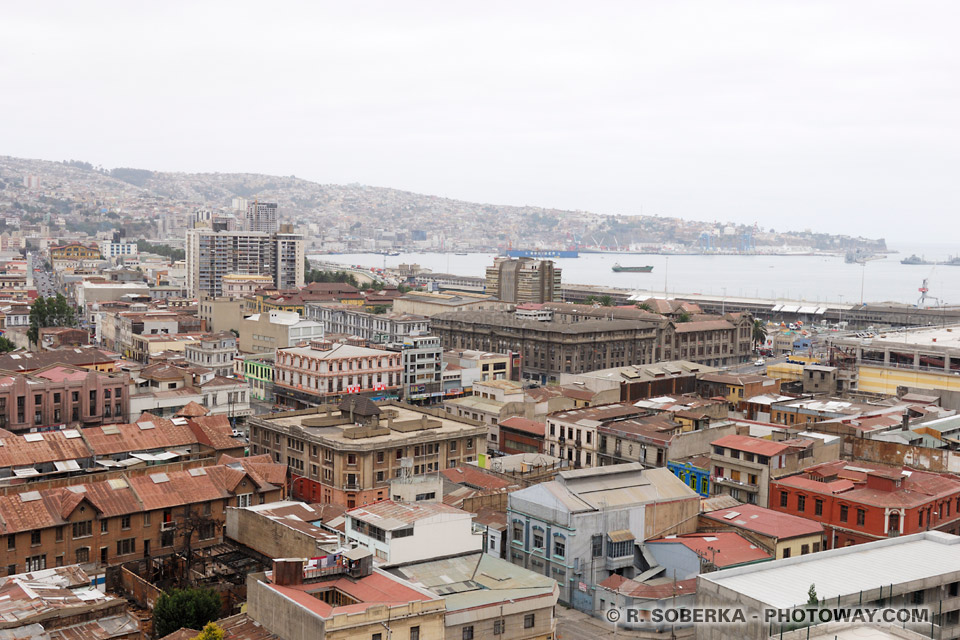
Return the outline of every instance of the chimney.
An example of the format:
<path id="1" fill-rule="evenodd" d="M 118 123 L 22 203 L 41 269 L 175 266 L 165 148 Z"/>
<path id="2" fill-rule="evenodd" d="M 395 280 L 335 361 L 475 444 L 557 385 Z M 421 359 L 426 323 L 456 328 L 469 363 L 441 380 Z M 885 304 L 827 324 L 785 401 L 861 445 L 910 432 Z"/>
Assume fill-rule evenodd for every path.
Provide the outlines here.
<path id="1" fill-rule="evenodd" d="M 272 579 L 273 583 L 279 586 L 291 586 L 303 584 L 303 573 L 304 559 L 292 558 L 273 560 L 273 572 Z"/>
<path id="2" fill-rule="evenodd" d="M 905 409 L 902 418 L 902 427 L 904 431 L 910 431 L 910 422 L 909 409 Z"/>

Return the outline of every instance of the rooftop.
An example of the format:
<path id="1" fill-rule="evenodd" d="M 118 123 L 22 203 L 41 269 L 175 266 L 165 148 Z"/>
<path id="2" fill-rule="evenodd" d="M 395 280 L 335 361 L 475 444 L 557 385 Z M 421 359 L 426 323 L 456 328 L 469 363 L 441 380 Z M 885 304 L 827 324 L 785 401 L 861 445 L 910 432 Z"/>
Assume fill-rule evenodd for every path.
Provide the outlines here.
<path id="1" fill-rule="evenodd" d="M 354 425 L 348 418 L 328 413 L 328 407 L 321 407 L 300 411 L 272 414 L 265 414 L 250 418 L 266 424 L 267 428 L 278 428 L 285 429 L 313 442 L 322 442 L 330 446 L 348 449 L 370 445 L 375 447 L 390 446 L 416 439 L 438 439 L 468 436 L 486 436 L 486 426 L 473 424 L 439 411 L 435 412 L 394 401 L 382 401 L 377 404 L 388 416 L 381 416 L 379 428 L 361 438 L 352 437 Z M 348 429 L 351 433 L 345 435 Z"/>
<path id="2" fill-rule="evenodd" d="M 721 568 L 766 561 L 772 558 L 769 554 L 735 532 L 711 532 L 709 533 L 697 533 L 675 536 L 669 536 L 647 541 L 647 545 L 666 544 L 679 544 L 686 547 L 717 567 Z"/>
<path id="3" fill-rule="evenodd" d="M 391 569 L 392 574 L 443 597 L 448 612 L 465 610 L 528 598 L 545 598 L 551 605 L 557 601 L 558 591 L 556 582 L 551 578 L 484 553 L 472 553 L 453 557 L 405 565 Z"/>
<path id="4" fill-rule="evenodd" d="M 341 343 L 333 343 L 330 349 L 326 350 L 318 350 L 308 346 L 304 347 L 290 347 L 276 350 L 286 353 L 318 359 L 332 359 L 366 357 L 380 357 L 390 355 L 390 352 L 383 350 L 357 346 Z"/>
<path id="5" fill-rule="evenodd" d="M 807 603 L 809 584 L 815 584 L 818 595 L 828 602 L 842 596 L 855 596 L 860 593 L 960 571 L 960 537 L 936 531 L 872 542 L 773 561 L 753 566 L 740 567 L 699 575 L 699 583 L 708 582 L 733 591 L 775 608 L 789 608 Z"/>
<path id="6" fill-rule="evenodd" d="M 752 504 L 744 504 L 733 508 L 723 509 L 703 514 L 704 517 L 723 524 L 748 530 L 767 536 L 782 540 L 803 536 L 823 534 L 823 526 L 818 522 L 805 518 L 772 510 Z"/>
<path id="7" fill-rule="evenodd" d="M 538 484 L 510 494 L 511 509 L 515 501 L 539 504 L 543 508 L 572 513 L 596 511 L 606 508 L 619 508 L 687 498 L 699 500 L 699 496 L 667 468 L 644 469 L 641 463 L 622 464 L 560 472 L 555 480 Z"/>
<path id="8" fill-rule="evenodd" d="M 352 519 L 364 521 L 385 530 L 393 530 L 405 527 L 418 521 L 443 516 L 453 517 L 470 516 L 467 512 L 442 503 L 419 502 L 415 503 L 401 503 L 390 500 L 384 500 L 346 511 L 346 515 Z"/>
<path id="9" fill-rule="evenodd" d="M 712 446 L 717 447 L 723 447 L 769 457 L 779 455 L 790 449 L 790 445 L 760 438 L 731 434 L 720 438 L 712 442 Z"/>

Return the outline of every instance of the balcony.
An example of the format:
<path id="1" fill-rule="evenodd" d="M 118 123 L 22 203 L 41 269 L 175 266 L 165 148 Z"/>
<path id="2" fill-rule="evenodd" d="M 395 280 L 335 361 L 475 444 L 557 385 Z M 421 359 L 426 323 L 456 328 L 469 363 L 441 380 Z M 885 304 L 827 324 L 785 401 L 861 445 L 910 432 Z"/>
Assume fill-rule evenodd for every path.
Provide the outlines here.
<path id="1" fill-rule="evenodd" d="M 346 482 L 343 486 L 343 490 L 348 491 L 356 491 L 360 490 L 359 483 L 355 482 Z"/>
<path id="2" fill-rule="evenodd" d="M 752 492 L 756 492 L 760 489 L 758 485 L 739 481 L 731 478 L 721 477 L 716 477 L 712 480 L 714 484 L 717 484 L 723 486 L 727 486 L 746 490 Z"/>

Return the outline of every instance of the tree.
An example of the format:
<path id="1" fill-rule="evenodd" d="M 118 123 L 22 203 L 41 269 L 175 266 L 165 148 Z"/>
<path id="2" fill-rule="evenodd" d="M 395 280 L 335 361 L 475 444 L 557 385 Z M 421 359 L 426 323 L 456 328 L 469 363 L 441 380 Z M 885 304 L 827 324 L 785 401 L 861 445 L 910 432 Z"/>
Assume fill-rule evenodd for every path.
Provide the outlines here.
<path id="1" fill-rule="evenodd" d="M 613 298 L 609 295 L 604 295 L 600 297 L 599 302 L 602 306 L 608 307 L 613 306 Z"/>
<path id="2" fill-rule="evenodd" d="M 752 337 L 755 349 L 761 344 L 765 343 L 767 336 L 767 331 L 765 323 L 759 319 L 754 319 L 752 331 Z"/>
<path id="3" fill-rule="evenodd" d="M 690 314 L 686 311 L 682 311 L 676 318 L 676 322 L 683 323 L 690 322 L 691 318 Z"/>
<path id="4" fill-rule="evenodd" d="M 192 628 L 204 628 L 206 624 L 217 619 L 221 609 L 220 594 L 210 589 L 194 588 L 196 589 L 175 589 L 169 592 L 164 592 L 157 601 L 153 612 L 154 632 L 155 637 L 163 637 L 183 627 Z"/>
<path id="5" fill-rule="evenodd" d="M 641 302 L 636 305 L 637 308 L 644 311 L 649 312 L 653 312 L 653 310 L 651 306 L 646 302 Z"/>
<path id="6" fill-rule="evenodd" d="M 12 341 L 5 337 L 0 337 L 0 352 L 5 353 L 13 351 L 17 348 Z"/>
<path id="7" fill-rule="evenodd" d="M 193 640 L 225 640 L 225 631 L 214 622 L 209 622 L 202 630 L 200 634 L 194 637 Z"/>
<path id="8" fill-rule="evenodd" d="M 370 312 L 374 314 L 386 314 L 388 307 L 385 305 L 376 305 L 371 308 Z"/>
<path id="9" fill-rule="evenodd" d="M 76 313 L 62 294 L 57 293 L 55 297 L 39 297 L 32 303 L 29 318 L 29 326 L 27 334 L 29 341 L 34 344 L 39 344 L 39 329 L 46 327 L 70 327 L 76 325 Z"/>

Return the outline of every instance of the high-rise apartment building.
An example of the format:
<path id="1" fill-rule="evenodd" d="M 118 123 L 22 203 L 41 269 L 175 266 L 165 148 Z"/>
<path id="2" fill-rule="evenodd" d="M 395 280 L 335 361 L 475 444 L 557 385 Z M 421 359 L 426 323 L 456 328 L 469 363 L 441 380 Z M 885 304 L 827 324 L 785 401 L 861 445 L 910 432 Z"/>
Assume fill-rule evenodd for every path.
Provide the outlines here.
<path id="1" fill-rule="evenodd" d="M 260 202 L 255 200 L 247 203 L 246 214 L 246 227 L 248 231 L 271 233 L 278 231 L 278 207 L 277 203 L 272 203 Z"/>
<path id="2" fill-rule="evenodd" d="M 219 232 L 206 228 L 187 229 L 186 240 L 187 284 L 190 297 L 195 297 L 203 293 L 215 296 L 223 296 L 223 277 L 230 274 L 267 275 L 272 277 L 277 288 L 286 289 L 304 286 L 304 255 L 303 236 L 294 233 L 232 232 Z"/>
<path id="3" fill-rule="evenodd" d="M 513 258 L 497 257 L 493 266 L 486 268 L 486 294 L 491 295 L 505 302 L 516 303 L 542 303 L 561 299 L 561 269 L 556 267 L 552 261 L 526 258 Z"/>

